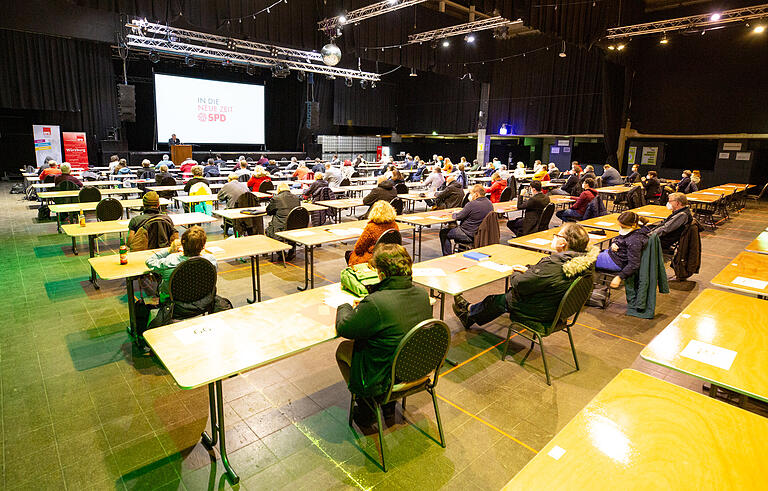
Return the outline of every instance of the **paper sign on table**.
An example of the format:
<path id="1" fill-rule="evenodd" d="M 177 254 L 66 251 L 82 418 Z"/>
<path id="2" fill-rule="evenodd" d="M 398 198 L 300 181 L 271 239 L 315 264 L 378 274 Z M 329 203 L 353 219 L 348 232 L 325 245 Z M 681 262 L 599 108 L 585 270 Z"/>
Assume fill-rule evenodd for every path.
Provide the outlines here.
<path id="1" fill-rule="evenodd" d="M 602 240 L 606 239 L 606 235 L 602 235 L 588 234 L 588 237 L 592 240 Z"/>
<path id="2" fill-rule="evenodd" d="M 595 225 L 606 226 L 614 226 L 615 224 L 611 222 L 601 221 L 597 222 L 595 222 Z"/>
<path id="3" fill-rule="evenodd" d="M 513 270 L 512 266 L 501 264 L 491 261 L 485 260 L 487 261 L 479 261 L 477 264 L 478 266 L 493 270 L 504 273 L 509 272 Z"/>
<path id="4" fill-rule="evenodd" d="M 425 277 L 446 276 L 446 272 L 439 268 L 418 268 L 414 267 L 412 270 L 412 275 L 415 276 Z"/>
<path id="5" fill-rule="evenodd" d="M 643 215 L 652 215 L 652 212 L 640 211 L 639 211 L 635 213 L 638 213 L 636 214 Z"/>
<path id="6" fill-rule="evenodd" d="M 731 350 L 706 343 L 696 340 L 691 340 L 680 353 L 680 356 L 702 362 L 725 370 L 729 370 L 737 354 L 736 351 Z"/>
<path id="7" fill-rule="evenodd" d="M 561 447 L 556 445 L 546 454 L 556 460 L 559 460 L 566 452 L 566 450 Z"/>
<path id="8" fill-rule="evenodd" d="M 768 281 L 759 280 L 738 276 L 730 283 L 742 286 L 763 290 L 768 286 Z"/>
<path id="9" fill-rule="evenodd" d="M 191 326 L 174 332 L 175 336 L 185 345 L 190 345 L 198 342 L 207 341 L 227 331 L 231 330 L 227 325 L 209 322 L 204 325 L 196 326 Z"/>
<path id="10" fill-rule="evenodd" d="M 363 230 L 359 228 L 347 228 L 343 229 L 328 229 L 331 233 L 339 236 L 358 235 L 362 234 Z"/>
<path id="11" fill-rule="evenodd" d="M 548 245 L 552 242 L 551 241 L 546 239 L 540 238 L 532 238 L 534 239 L 529 239 L 527 242 L 539 245 Z"/>
<path id="12" fill-rule="evenodd" d="M 224 249 L 220 247 L 216 246 L 208 246 L 205 248 L 208 252 L 215 253 L 219 253 L 224 252 Z"/>

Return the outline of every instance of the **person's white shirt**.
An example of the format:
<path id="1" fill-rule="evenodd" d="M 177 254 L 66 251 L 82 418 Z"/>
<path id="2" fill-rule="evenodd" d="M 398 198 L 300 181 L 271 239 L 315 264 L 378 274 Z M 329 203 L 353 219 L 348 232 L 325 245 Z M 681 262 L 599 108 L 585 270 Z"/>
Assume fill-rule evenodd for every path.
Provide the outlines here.
<path id="1" fill-rule="evenodd" d="M 520 165 L 520 162 L 514 172 L 514 175 L 516 179 L 522 179 L 526 177 L 526 171 L 525 167 Z"/>

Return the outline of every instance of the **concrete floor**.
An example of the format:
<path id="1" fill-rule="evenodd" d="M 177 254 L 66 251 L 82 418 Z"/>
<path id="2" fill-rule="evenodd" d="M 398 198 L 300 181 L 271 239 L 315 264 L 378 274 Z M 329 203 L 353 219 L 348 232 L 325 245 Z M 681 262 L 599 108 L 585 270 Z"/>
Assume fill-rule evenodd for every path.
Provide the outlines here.
<path id="1" fill-rule="evenodd" d="M 713 276 L 768 224 L 768 207 L 750 203 L 748 209 L 703 238 L 703 267 L 689 282 L 672 282 L 670 294 L 659 297 L 656 318 L 648 321 L 624 316 L 623 291 L 613 295 L 613 303 L 606 311 L 586 307 L 573 331 L 582 370 L 573 371 L 566 334 L 546 339 L 554 385 L 546 386 L 537 350 L 523 368 L 512 360 L 499 361 L 506 321 L 501 319 L 486 328 L 465 331 L 447 308 L 447 320 L 454 334 L 451 358 L 468 361 L 444 371 L 437 389 L 447 442 L 445 450 L 436 443 L 437 431 L 431 401 L 426 394 L 410 397 L 405 415 L 399 410 L 387 423 L 388 473 L 378 470 L 376 433 L 363 434 L 346 426 L 349 395 L 334 362 L 335 341 L 225 381 L 227 441 L 232 464 L 241 476 L 240 489 L 325 489 L 329 488 L 426 489 L 499 489 L 619 371 L 630 366 L 700 392 L 701 382 L 640 361 L 637 354 L 671 319 L 705 287 Z M 208 423 L 206 388 L 182 392 L 155 359 L 137 354 L 127 339 L 126 291 L 122 281 L 103 281 L 98 292 L 88 283 L 87 253 L 73 256 L 67 236 L 56 234 L 55 222 L 38 223 L 30 203 L 8 193 L 9 184 L 0 185 L 0 278 L 3 289 L 0 328 L 0 382 L 2 386 L 2 483 L 4 489 L 230 489 L 221 465 L 201 445 L 198 438 Z M 303 254 L 288 266 L 261 263 L 264 300 L 292 293 L 303 279 Z M 219 265 L 218 292 L 240 307 L 250 292 L 249 264 L 233 261 Z M 316 253 L 317 286 L 338 281 L 348 244 L 322 246 Z M 440 251 L 436 228 L 424 233 L 424 259 L 436 258 Z M 504 288 L 501 281 L 465 295 L 471 302 Z M 101 254 L 114 253 L 118 243 L 114 236 L 100 243 Z M 218 224 L 206 226 L 212 239 L 222 234 Z M 750 402 L 747 408 L 767 415 L 763 405 Z M 517 361 L 526 346 L 514 343 Z M 510 236 L 502 226 L 502 244 Z"/>

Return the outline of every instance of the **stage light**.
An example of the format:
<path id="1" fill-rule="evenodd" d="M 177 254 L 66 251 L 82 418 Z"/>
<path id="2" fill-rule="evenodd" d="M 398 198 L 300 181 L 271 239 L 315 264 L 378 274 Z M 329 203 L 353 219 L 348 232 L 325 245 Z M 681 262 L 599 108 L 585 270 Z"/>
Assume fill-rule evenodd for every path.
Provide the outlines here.
<path id="1" fill-rule="evenodd" d="M 437 136 L 438 134 L 439 133 L 435 130 L 433 130 L 431 134 L 434 136 Z"/>
<path id="2" fill-rule="evenodd" d="M 254 65 L 250 64 L 248 64 L 246 69 L 246 73 L 251 76 L 255 74 L 256 70 L 256 68 Z"/>
<path id="3" fill-rule="evenodd" d="M 562 58 L 564 58 L 567 56 L 566 51 L 566 45 L 565 41 L 562 41 L 562 46 L 558 56 Z"/>
<path id="4" fill-rule="evenodd" d="M 504 136 L 512 134 L 511 125 L 506 123 L 503 123 L 499 129 L 498 134 L 502 136 Z"/>
<path id="5" fill-rule="evenodd" d="M 331 42 L 327 44 L 321 49 L 321 53 L 324 63 L 329 66 L 334 66 L 338 64 L 341 58 L 342 54 L 338 46 L 337 46 Z"/>
<path id="6" fill-rule="evenodd" d="M 290 74 L 290 70 L 285 63 L 280 62 L 275 64 L 271 67 L 271 73 L 274 78 L 287 78 Z"/>
<path id="7" fill-rule="evenodd" d="M 302 71 L 297 71 L 296 76 L 297 80 L 300 82 L 304 82 L 305 80 L 305 73 Z"/>
<path id="8" fill-rule="evenodd" d="M 346 87 L 352 87 L 353 83 L 352 78 L 348 77 L 345 78 L 345 83 Z"/>
<path id="9" fill-rule="evenodd" d="M 337 18 L 339 24 L 345 24 L 347 21 L 347 19 L 345 15 L 343 14 L 339 16 L 338 19 Z"/>
<path id="10" fill-rule="evenodd" d="M 388 2 L 390 5 L 394 5 L 398 3 L 398 0 L 389 0 Z"/>
<path id="11" fill-rule="evenodd" d="M 475 40 L 475 36 L 472 34 L 468 34 L 465 38 L 466 42 L 469 43 L 473 43 Z"/>
<path id="12" fill-rule="evenodd" d="M 411 68 L 411 71 L 409 76 L 412 77 L 416 77 L 418 76 L 414 68 Z"/>
<path id="13" fill-rule="evenodd" d="M 448 47 L 450 46 L 450 42 L 449 40 L 445 40 L 442 42 L 442 46 L 444 47 Z"/>
<path id="14" fill-rule="evenodd" d="M 194 67 L 196 63 L 196 60 L 191 55 L 187 55 L 185 58 L 185 62 L 186 66 L 190 67 Z"/>
<path id="15" fill-rule="evenodd" d="M 759 34 L 765 32 L 765 26 L 761 25 L 758 25 L 754 27 L 753 32 Z"/>
<path id="16" fill-rule="evenodd" d="M 663 45 L 668 44 L 669 41 L 665 34 L 664 37 L 658 42 Z"/>
<path id="17" fill-rule="evenodd" d="M 376 83 L 375 81 L 371 81 L 371 87 L 372 89 L 376 88 Z"/>
<path id="18" fill-rule="evenodd" d="M 226 59 L 222 61 L 221 64 L 223 67 L 229 67 L 233 64 L 232 63 L 229 59 Z"/>
<path id="19" fill-rule="evenodd" d="M 230 39 L 227 40 L 226 46 L 228 50 L 232 50 L 236 49 L 237 46 L 235 40 L 230 38 Z"/>
<path id="20" fill-rule="evenodd" d="M 149 60 L 153 63 L 158 63 L 160 59 L 160 57 L 158 53 L 154 51 L 150 51 L 149 55 Z"/>
<path id="21" fill-rule="evenodd" d="M 616 49 L 614 45 L 609 45 L 608 48 L 609 50 L 614 51 Z"/>
<path id="22" fill-rule="evenodd" d="M 360 82 L 361 89 L 365 90 L 367 88 L 368 84 L 367 80 L 363 79 L 361 79 Z"/>
<path id="23" fill-rule="evenodd" d="M 713 13 L 710 18 L 711 21 L 715 22 L 720 20 L 721 18 L 721 14 L 719 13 Z"/>

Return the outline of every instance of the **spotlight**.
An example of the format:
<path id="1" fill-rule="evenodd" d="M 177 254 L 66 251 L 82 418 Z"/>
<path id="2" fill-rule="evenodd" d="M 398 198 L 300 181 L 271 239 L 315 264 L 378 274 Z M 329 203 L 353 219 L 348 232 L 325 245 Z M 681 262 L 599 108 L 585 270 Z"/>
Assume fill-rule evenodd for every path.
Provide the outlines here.
<path id="1" fill-rule="evenodd" d="M 564 58 L 567 56 L 566 51 L 566 45 L 565 41 L 562 41 L 562 45 L 561 49 L 559 53 L 559 57 Z"/>
<path id="2" fill-rule="evenodd" d="M 228 59 L 226 59 L 222 61 L 221 64 L 223 67 L 230 67 L 232 64 L 230 60 Z"/>
<path id="3" fill-rule="evenodd" d="M 663 45 L 669 44 L 668 43 L 669 41 L 665 34 L 661 40 L 658 42 Z"/>
<path id="4" fill-rule="evenodd" d="M 368 84 L 366 80 L 365 79 L 361 79 L 360 82 L 361 89 L 365 90 L 367 88 Z"/>
<path id="5" fill-rule="evenodd" d="M 280 62 L 272 65 L 271 70 L 272 76 L 275 78 L 283 78 L 281 79 L 287 78 L 290 73 L 290 69 L 288 67 L 285 63 Z"/>
<path id="6" fill-rule="evenodd" d="M 250 64 L 248 64 L 246 68 L 246 72 L 247 74 L 252 76 L 254 75 L 256 71 L 256 67 L 254 65 Z"/>
<path id="7" fill-rule="evenodd" d="M 334 80 L 336 79 L 335 75 L 331 74 L 330 74 L 325 77 L 329 80 Z"/>
<path id="8" fill-rule="evenodd" d="M 398 0 L 388 0 L 388 2 L 390 5 L 394 5 L 398 3 Z"/>
<path id="9" fill-rule="evenodd" d="M 719 21 L 721 18 L 721 14 L 719 13 L 713 13 L 710 18 L 711 21 L 716 22 L 714 21 Z"/>
<path id="10" fill-rule="evenodd" d="M 350 77 L 346 77 L 345 79 L 345 83 L 346 87 L 352 87 L 353 83 L 352 78 Z"/>
<path id="11" fill-rule="evenodd" d="M 344 24 L 347 22 L 347 17 L 343 14 L 339 16 L 338 15 L 337 21 L 338 19 L 338 23 L 343 25 Z"/>
<path id="12" fill-rule="evenodd" d="M 499 135 L 504 136 L 509 135 L 512 133 L 510 124 L 506 123 L 502 124 L 498 131 Z"/>
<path id="13" fill-rule="evenodd" d="M 620 51 L 624 49 L 625 47 L 625 45 L 623 44 L 618 44 L 616 48 L 616 49 Z"/>
<path id="14" fill-rule="evenodd" d="M 370 83 L 372 89 L 375 88 L 376 88 L 376 83 L 375 81 L 371 81 L 371 85 Z"/>
<path id="15" fill-rule="evenodd" d="M 437 48 L 438 44 L 438 43 L 437 39 L 433 39 L 430 43 L 431 48 Z"/>
<path id="16" fill-rule="evenodd" d="M 761 25 L 757 25 L 753 30 L 754 33 L 758 33 L 759 34 L 765 32 L 765 26 Z"/>
<path id="17" fill-rule="evenodd" d="M 468 43 L 472 43 L 475 41 L 475 37 L 473 34 L 469 34 L 465 37 L 465 41 Z"/>
<path id="18" fill-rule="evenodd" d="M 336 31 L 336 37 L 341 37 L 343 33 L 341 29 L 342 28 L 337 28 Z"/>
<path id="19" fill-rule="evenodd" d="M 296 76 L 297 80 L 300 82 L 304 82 L 305 80 L 305 73 L 302 71 L 297 71 Z"/>
<path id="20" fill-rule="evenodd" d="M 235 50 L 237 46 L 235 40 L 230 38 L 230 39 L 227 40 L 226 45 L 227 49 L 230 50 Z"/>
<path id="21" fill-rule="evenodd" d="M 613 51 L 617 48 L 613 45 L 609 45 L 608 48 L 609 50 Z"/>
<path id="22" fill-rule="evenodd" d="M 194 67 L 196 63 L 196 60 L 190 55 L 186 55 L 185 60 L 185 62 L 186 66 L 190 67 Z"/>
<path id="23" fill-rule="evenodd" d="M 449 40 L 445 40 L 442 42 L 442 46 L 444 47 L 448 47 L 450 46 L 450 42 Z"/>
<path id="24" fill-rule="evenodd" d="M 152 63 L 156 63 L 155 64 L 159 62 L 160 58 L 159 54 L 155 51 L 150 51 L 149 55 L 149 59 Z"/>
<path id="25" fill-rule="evenodd" d="M 418 76 L 414 68 L 411 68 L 411 71 L 409 76 L 412 77 L 416 77 Z"/>

